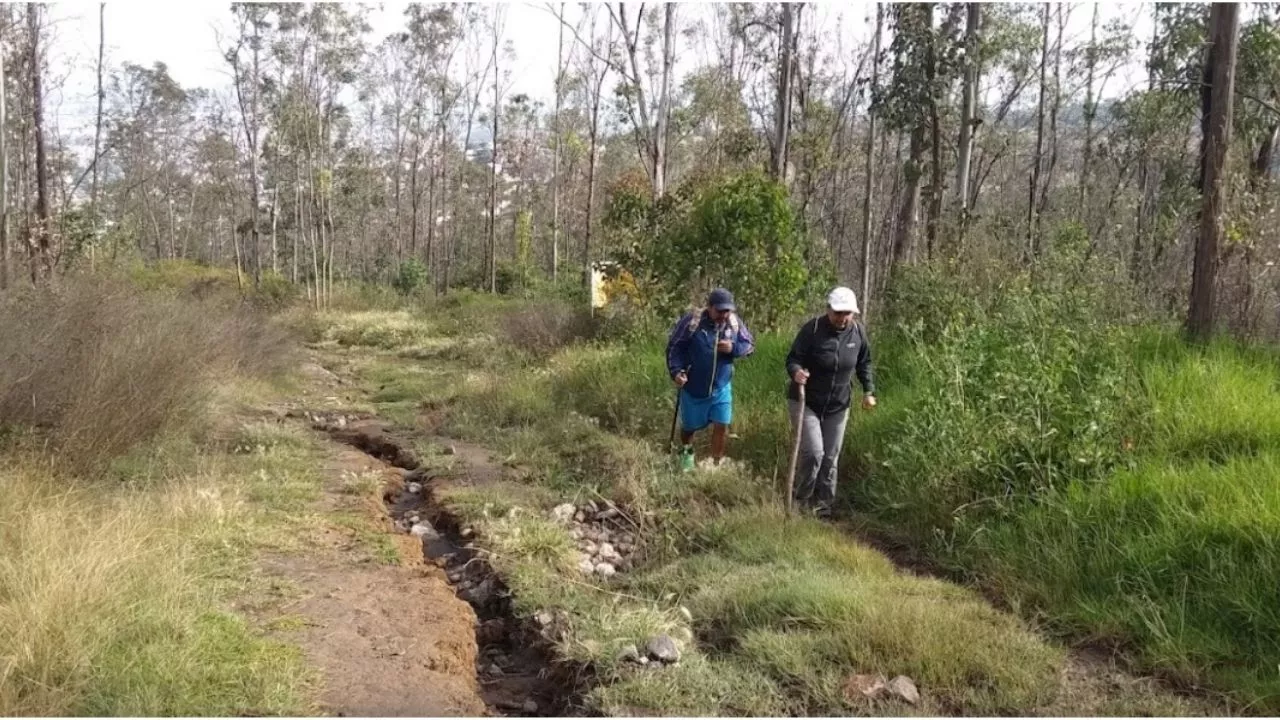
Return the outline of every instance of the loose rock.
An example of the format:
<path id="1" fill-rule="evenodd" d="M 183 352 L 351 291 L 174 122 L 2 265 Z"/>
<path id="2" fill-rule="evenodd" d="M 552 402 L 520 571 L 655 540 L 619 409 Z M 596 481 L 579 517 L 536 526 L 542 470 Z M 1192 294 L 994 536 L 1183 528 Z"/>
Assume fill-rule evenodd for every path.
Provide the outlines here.
<path id="1" fill-rule="evenodd" d="M 647 655 L 652 659 L 663 663 L 670 664 L 678 662 L 680 658 L 680 651 L 674 640 L 669 635 L 664 634 L 653 637 L 646 644 Z"/>
<path id="2" fill-rule="evenodd" d="M 912 705 L 917 704 L 921 700 L 917 687 L 911 679 L 903 675 L 899 675 L 889 682 L 888 689 L 893 695 L 906 702 Z"/>
<path id="3" fill-rule="evenodd" d="M 596 519 L 602 521 L 611 519 L 616 517 L 621 513 L 615 508 L 607 508 L 596 513 Z"/>
<path id="4" fill-rule="evenodd" d="M 457 454 L 457 447 L 451 444 L 446 446 L 443 450 L 443 454 L 449 456 L 453 456 Z"/>
<path id="5" fill-rule="evenodd" d="M 856 701 L 860 699 L 875 700 L 884 696 L 888 690 L 884 677 L 880 675 L 858 674 L 850 677 L 846 680 L 843 690 L 843 694 L 847 700 Z"/>
<path id="6" fill-rule="evenodd" d="M 499 618 L 494 618 L 481 624 L 477 631 L 476 637 L 479 644 L 486 645 L 500 642 L 505 634 L 505 624 L 503 620 Z"/>
<path id="7" fill-rule="evenodd" d="M 557 522 L 565 524 L 571 521 L 575 513 L 576 508 L 570 502 L 556 506 L 552 511 L 552 518 Z"/>
<path id="8" fill-rule="evenodd" d="M 490 664 L 485 671 L 487 675 L 498 677 L 502 676 L 504 673 L 502 669 L 495 664 Z"/>
<path id="9" fill-rule="evenodd" d="M 534 619 L 540 626 L 545 627 L 550 626 L 554 620 L 554 615 L 548 611 L 544 610 L 536 613 L 535 612 Z"/>
<path id="10" fill-rule="evenodd" d="M 637 647 L 633 644 L 624 647 L 620 650 L 616 658 L 618 662 L 639 662 L 641 657 Z"/>
<path id="11" fill-rule="evenodd" d="M 411 527 L 410 532 L 413 536 L 426 539 L 433 539 L 439 537 L 438 532 L 428 523 L 418 522 Z"/>
<path id="12" fill-rule="evenodd" d="M 598 551 L 600 556 L 606 560 L 617 559 L 619 558 L 617 551 L 610 543 L 604 542 L 599 547 Z"/>
<path id="13" fill-rule="evenodd" d="M 617 570 L 613 564 L 606 562 L 600 562 L 595 567 L 595 572 L 602 577 L 608 578 L 616 574 Z"/>
<path id="14" fill-rule="evenodd" d="M 583 533 L 581 529 L 575 527 L 570 529 L 568 533 L 571 538 L 575 540 L 581 540 L 583 537 Z"/>
<path id="15" fill-rule="evenodd" d="M 595 543 L 588 540 L 583 542 L 580 547 L 581 547 L 583 553 L 590 556 L 596 555 L 599 551 L 599 550 Z"/>
<path id="16" fill-rule="evenodd" d="M 585 515 L 583 511 L 580 510 L 575 513 L 574 518 L 575 521 L 580 523 L 585 520 Z"/>
<path id="17" fill-rule="evenodd" d="M 538 706 L 536 702 L 532 700 L 526 700 L 522 706 L 522 711 L 527 714 L 535 714 L 538 710 Z"/>
<path id="18" fill-rule="evenodd" d="M 411 494 L 417 494 L 421 493 L 422 487 L 420 483 L 416 482 L 409 482 L 406 487 L 407 491 Z"/>
<path id="19" fill-rule="evenodd" d="M 495 590 L 493 578 L 491 577 L 483 580 L 474 587 L 464 591 L 460 595 L 463 600 L 475 606 L 482 606 L 488 603 L 492 598 Z"/>
<path id="20" fill-rule="evenodd" d="M 468 527 L 461 530 L 460 535 L 463 538 L 468 538 L 472 536 L 474 532 L 472 528 Z"/>
<path id="21" fill-rule="evenodd" d="M 595 567 L 590 558 L 584 558 L 579 561 L 578 568 L 584 574 L 589 575 L 595 572 Z"/>

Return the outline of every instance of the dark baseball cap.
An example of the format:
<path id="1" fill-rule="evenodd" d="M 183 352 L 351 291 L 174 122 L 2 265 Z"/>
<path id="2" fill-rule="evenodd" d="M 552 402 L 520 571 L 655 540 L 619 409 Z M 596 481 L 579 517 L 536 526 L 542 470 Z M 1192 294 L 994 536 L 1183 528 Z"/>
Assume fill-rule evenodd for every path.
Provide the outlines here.
<path id="1" fill-rule="evenodd" d="M 708 301 L 708 305 L 713 308 L 719 310 L 736 310 L 733 296 L 727 289 L 721 288 L 716 288 L 709 293 Z"/>

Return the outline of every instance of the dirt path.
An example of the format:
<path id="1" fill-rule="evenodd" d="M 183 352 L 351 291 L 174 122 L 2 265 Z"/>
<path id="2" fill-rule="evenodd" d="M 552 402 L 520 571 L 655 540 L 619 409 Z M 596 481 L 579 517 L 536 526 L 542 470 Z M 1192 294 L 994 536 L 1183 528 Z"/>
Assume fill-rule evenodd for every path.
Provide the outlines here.
<path id="1" fill-rule="evenodd" d="M 432 491 L 445 482 L 482 483 L 501 479 L 503 471 L 482 447 L 440 438 L 457 455 L 453 477 L 430 478 L 418 467 L 407 438 L 391 438 L 379 420 L 344 410 L 363 399 L 346 381 L 312 362 L 301 367 L 304 386 L 298 398 L 272 409 L 278 420 L 310 429 L 323 448 L 323 491 L 314 508 L 321 521 L 308 532 L 306 552 L 268 555 L 259 561 L 259 571 L 268 579 L 291 588 L 290 599 L 274 606 L 263 622 L 300 647 L 321 676 L 318 711 L 339 716 L 417 717 L 563 714 L 562 692 L 546 671 L 548 660 L 510 618 L 509 603 L 455 523 L 434 504 Z M 413 525 L 433 529 L 427 537 L 407 532 Z"/>
<path id="2" fill-rule="evenodd" d="M 300 597 L 279 609 L 304 620 L 292 638 L 301 645 L 309 661 L 323 673 L 322 710 L 341 716 L 473 716 L 487 714 L 475 680 L 475 616 L 470 607 L 455 596 L 442 573 L 399 547 L 402 565 L 375 564 L 356 550 L 350 534 L 328 527 L 318 529 L 316 547 L 307 553 L 266 557 L 261 565 L 266 575 L 291 582 L 300 592 Z M 376 528 L 376 507 L 342 492 L 344 478 L 373 472 L 394 481 L 400 473 L 360 452 L 334 446 L 324 469 L 326 485 L 322 502 L 327 509 L 365 509 L 368 521 Z"/>
<path id="3" fill-rule="evenodd" d="M 378 418 L 349 410 L 365 400 L 361 391 L 317 364 L 306 365 L 307 390 L 286 410 L 291 422 L 307 425 L 326 443 L 325 492 L 320 503 L 325 514 L 357 512 L 384 542 L 393 543 L 402 559 L 397 565 L 372 563 L 347 528 L 320 528 L 315 553 L 266 558 L 263 569 L 300 587 L 302 596 L 281 610 L 306 618 L 306 625 L 293 636 L 325 678 L 321 698 L 328 713 L 360 716 L 566 715 L 578 712 L 569 668 L 556 668 L 540 648 L 538 629 L 521 626 L 511 613 L 511 599 L 463 528 L 436 500 L 449 487 L 502 483 L 507 472 L 482 446 L 434 435 L 433 422 L 422 422 L 415 437 L 400 437 Z M 1062 670 L 1060 695 L 1052 705 L 1031 710 L 1034 715 L 1131 715 L 1134 708 L 1170 715 L 1212 714 L 1213 703 L 1172 693 L 1159 682 L 1125 673 L 1112 658 L 1076 650 Z M 419 468 L 412 449 L 425 447 L 448 448 L 452 469 L 434 474 Z M 350 493 L 350 477 L 377 475 L 363 496 Z"/>

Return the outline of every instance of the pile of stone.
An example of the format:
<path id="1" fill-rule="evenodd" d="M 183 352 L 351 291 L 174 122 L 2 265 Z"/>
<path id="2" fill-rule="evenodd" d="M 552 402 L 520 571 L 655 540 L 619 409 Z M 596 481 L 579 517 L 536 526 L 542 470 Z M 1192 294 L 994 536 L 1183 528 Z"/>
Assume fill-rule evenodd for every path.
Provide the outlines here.
<path id="1" fill-rule="evenodd" d="M 583 574 L 607 578 L 621 572 L 627 572 L 632 569 L 639 542 L 635 529 L 623 513 L 614 505 L 607 501 L 598 502 L 593 500 L 581 505 L 566 503 L 558 506 L 551 511 L 552 520 L 568 527 L 568 533 L 575 541 L 579 551 L 578 568 Z"/>

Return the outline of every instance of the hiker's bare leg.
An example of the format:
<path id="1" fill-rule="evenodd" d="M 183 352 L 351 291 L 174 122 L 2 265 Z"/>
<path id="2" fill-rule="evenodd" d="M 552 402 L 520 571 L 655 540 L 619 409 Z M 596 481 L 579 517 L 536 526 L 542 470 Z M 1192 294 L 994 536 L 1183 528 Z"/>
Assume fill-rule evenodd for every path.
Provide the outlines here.
<path id="1" fill-rule="evenodd" d="M 692 444 L 692 440 L 694 436 L 694 431 L 686 431 L 682 429 L 680 435 L 682 444 L 687 446 Z"/>
<path id="2" fill-rule="evenodd" d="M 726 441 L 727 437 L 727 426 L 713 423 L 711 437 L 711 454 L 715 462 L 719 464 L 722 460 L 725 454 Z"/>

